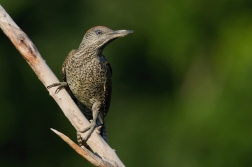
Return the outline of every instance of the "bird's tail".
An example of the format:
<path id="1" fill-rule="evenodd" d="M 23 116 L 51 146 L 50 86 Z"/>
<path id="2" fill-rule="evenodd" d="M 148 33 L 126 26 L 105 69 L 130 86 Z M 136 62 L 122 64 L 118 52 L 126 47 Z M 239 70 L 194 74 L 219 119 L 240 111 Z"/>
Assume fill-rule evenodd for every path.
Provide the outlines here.
<path id="1" fill-rule="evenodd" d="M 101 129 L 101 133 L 100 134 L 104 140 L 108 143 L 108 135 L 107 134 L 106 125 L 104 121 Z"/>

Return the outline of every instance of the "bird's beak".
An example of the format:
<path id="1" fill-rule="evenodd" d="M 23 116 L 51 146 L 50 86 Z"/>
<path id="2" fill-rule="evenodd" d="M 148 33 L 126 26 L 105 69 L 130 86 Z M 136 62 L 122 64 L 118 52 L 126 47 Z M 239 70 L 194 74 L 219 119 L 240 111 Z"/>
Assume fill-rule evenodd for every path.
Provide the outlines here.
<path id="1" fill-rule="evenodd" d="M 108 35 L 112 35 L 113 37 L 114 38 L 123 37 L 131 33 L 133 33 L 133 30 L 118 30 L 110 32 L 109 31 Z"/>

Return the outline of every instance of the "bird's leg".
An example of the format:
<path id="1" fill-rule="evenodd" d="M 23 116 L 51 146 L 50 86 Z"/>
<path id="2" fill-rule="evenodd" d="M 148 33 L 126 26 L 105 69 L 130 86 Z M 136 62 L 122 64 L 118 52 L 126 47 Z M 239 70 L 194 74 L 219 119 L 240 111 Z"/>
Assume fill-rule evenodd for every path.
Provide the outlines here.
<path id="1" fill-rule="evenodd" d="M 67 86 L 67 82 L 58 82 L 60 83 L 55 83 L 48 86 L 47 85 L 47 89 L 49 89 L 53 87 L 58 86 L 58 87 L 55 92 L 56 95 L 62 88 L 63 88 Z"/>
<path id="2" fill-rule="evenodd" d="M 92 107 L 92 113 L 93 119 L 90 124 L 89 126 L 84 129 L 79 131 L 79 132 L 83 133 L 88 131 L 87 136 L 82 140 L 87 141 L 97 126 L 97 124 L 96 124 L 99 113 L 100 112 L 101 104 L 100 102 L 95 102 Z"/>

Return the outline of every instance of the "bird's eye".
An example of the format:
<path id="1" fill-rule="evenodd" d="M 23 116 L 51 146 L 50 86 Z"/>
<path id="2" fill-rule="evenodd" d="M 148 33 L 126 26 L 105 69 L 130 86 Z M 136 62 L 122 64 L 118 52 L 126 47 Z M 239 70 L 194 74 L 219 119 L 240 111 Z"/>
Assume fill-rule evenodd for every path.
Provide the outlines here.
<path id="1" fill-rule="evenodd" d="M 101 30 L 97 30 L 96 33 L 97 35 L 101 35 L 102 33 L 102 31 Z"/>

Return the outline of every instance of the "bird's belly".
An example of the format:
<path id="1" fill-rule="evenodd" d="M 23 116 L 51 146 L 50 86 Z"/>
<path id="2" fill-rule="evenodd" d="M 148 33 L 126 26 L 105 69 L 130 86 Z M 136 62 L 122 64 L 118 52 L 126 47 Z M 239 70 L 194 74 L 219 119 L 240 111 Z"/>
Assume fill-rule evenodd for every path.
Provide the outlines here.
<path id="1" fill-rule="evenodd" d="M 112 84 L 110 84 L 111 80 L 111 75 L 107 70 L 107 69 L 101 67 L 90 69 L 87 68 L 76 70 L 76 77 L 72 77 L 67 78 L 67 82 L 70 89 L 76 98 L 87 107 L 91 109 L 94 102 L 97 101 L 104 101 L 106 97 L 106 93 L 110 93 L 111 92 L 106 92 L 106 87 Z"/>

